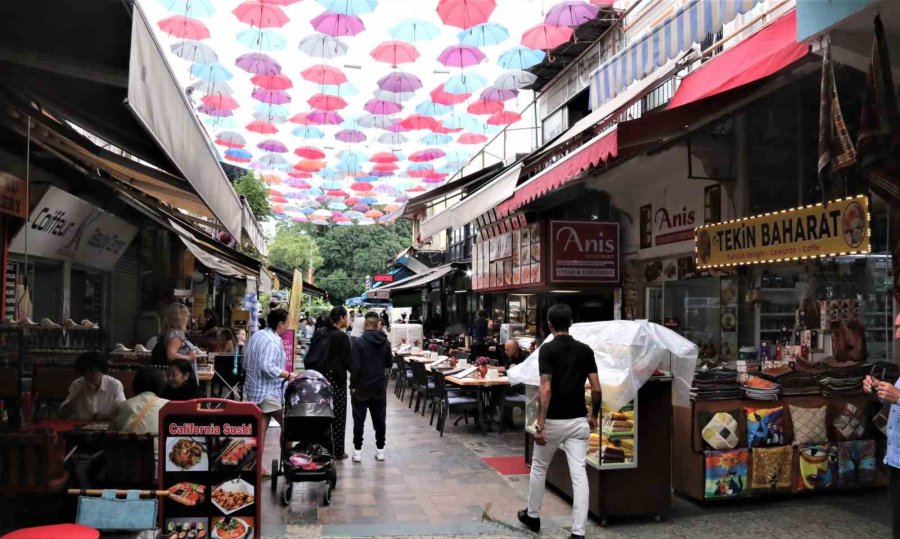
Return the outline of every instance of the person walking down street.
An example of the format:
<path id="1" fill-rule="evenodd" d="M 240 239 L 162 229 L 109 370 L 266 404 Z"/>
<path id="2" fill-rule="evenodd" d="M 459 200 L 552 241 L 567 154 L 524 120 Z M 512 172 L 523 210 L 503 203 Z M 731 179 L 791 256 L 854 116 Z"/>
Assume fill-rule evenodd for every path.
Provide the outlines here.
<path id="1" fill-rule="evenodd" d="M 471 352 L 473 357 L 477 357 L 485 354 L 487 349 L 485 345 L 488 333 L 488 320 L 487 322 L 485 311 L 482 310 L 477 312 L 477 318 L 473 324 L 471 329 L 472 343 Z"/>
<path id="2" fill-rule="evenodd" d="M 256 404 L 263 413 L 262 439 L 264 446 L 259 448 L 259 462 L 264 462 L 263 453 L 267 429 L 271 419 L 275 419 L 278 424 L 283 426 L 283 382 L 294 380 L 295 374 L 284 370 L 286 360 L 281 336 L 287 331 L 288 311 L 282 308 L 277 308 L 269 312 L 266 320 L 268 328 L 254 333 L 246 346 L 244 364 L 245 373 L 244 400 Z M 263 476 L 271 477 L 271 470 L 263 467 Z"/>
<path id="3" fill-rule="evenodd" d="M 390 319 L 387 313 L 387 309 L 386 309 L 381 312 L 381 316 L 380 316 L 382 327 L 384 331 L 389 331 L 390 329 Z"/>
<path id="4" fill-rule="evenodd" d="M 601 391 L 594 354 L 590 347 L 574 339 L 568 332 L 572 319 L 572 309 L 566 304 L 557 304 L 548 310 L 548 323 L 554 339 L 542 346 L 539 352 L 539 370 L 540 376 L 539 407 L 535 424 L 535 444 L 530 478 L 528 507 L 518 513 L 518 520 L 537 534 L 541 526 L 540 515 L 548 467 L 558 448 L 562 447 L 566 452 L 573 493 L 573 521 L 570 538 L 583 538 L 588 511 L 589 491 L 585 462 L 590 434 L 597 426 L 597 417 L 601 404 Z M 585 384 L 589 379 L 592 395 L 592 414 L 587 413 L 583 396 Z"/>
<path id="5" fill-rule="evenodd" d="M 332 309 L 326 319 L 326 326 L 317 332 L 314 338 L 314 344 L 317 339 L 325 339 L 328 352 L 321 372 L 332 385 L 335 420 L 333 427 L 334 457 L 339 460 L 348 458 L 345 449 L 345 440 L 347 405 L 347 374 L 350 367 L 351 345 L 350 338 L 346 330 L 349 325 L 349 316 L 347 310 L 340 305 Z"/>
<path id="6" fill-rule="evenodd" d="M 381 461 L 385 460 L 386 407 L 387 372 L 393 363 L 390 344 L 384 332 L 380 330 L 380 318 L 377 312 L 371 311 L 365 315 L 363 335 L 353 340 L 351 346 L 350 387 L 353 422 L 353 462 L 361 462 L 362 454 L 364 427 L 367 413 L 371 414 L 376 440 L 375 460 Z"/>
<path id="7" fill-rule="evenodd" d="M 892 536 L 896 539 L 900 539 L 900 379 L 893 385 L 886 381 L 876 379 L 872 376 L 866 376 L 864 383 L 864 393 L 877 393 L 877 397 L 883 402 L 890 405 L 888 420 L 887 443 L 887 448 L 884 462 L 887 466 L 889 483 L 888 490 L 892 514 Z"/>

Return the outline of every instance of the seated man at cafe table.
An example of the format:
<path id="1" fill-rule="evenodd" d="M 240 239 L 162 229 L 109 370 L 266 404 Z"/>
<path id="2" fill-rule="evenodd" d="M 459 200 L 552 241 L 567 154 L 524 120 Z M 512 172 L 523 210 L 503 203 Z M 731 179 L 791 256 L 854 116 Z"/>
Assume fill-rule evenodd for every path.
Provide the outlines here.
<path id="1" fill-rule="evenodd" d="M 70 384 L 68 395 L 60 407 L 59 414 L 61 418 L 87 420 L 108 419 L 112 416 L 118 403 L 126 400 L 122 383 L 118 380 L 106 374 L 108 370 L 108 362 L 99 352 L 89 351 L 82 354 L 75 360 L 74 369 L 81 376 Z"/>
<path id="2" fill-rule="evenodd" d="M 529 352 L 523 349 L 517 341 L 513 339 L 510 339 L 505 342 L 504 348 L 506 363 L 506 367 L 509 368 L 521 363 L 527 359 L 530 354 Z"/>
<path id="3" fill-rule="evenodd" d="M 165 375 L 156 367 L 144 366 L 136 374 L 132 385 L 135 396 L 116 405 L 115 412 L 109 426 L 109 431 L 143 434 L 158 434 L 158 423 L 160 409 L 170 401 L 161 397 L 166 387 Z"/>

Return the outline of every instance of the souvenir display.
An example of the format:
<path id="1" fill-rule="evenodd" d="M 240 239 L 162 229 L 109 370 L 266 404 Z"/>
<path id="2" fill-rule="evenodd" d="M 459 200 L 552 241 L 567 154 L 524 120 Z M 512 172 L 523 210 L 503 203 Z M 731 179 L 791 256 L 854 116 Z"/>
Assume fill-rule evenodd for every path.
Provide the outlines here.
<path id="1" fill-rule="evenodd" d="M 756 447 L 775 446 L 784 444 L 783 425 L 783 407 L 776 407 L 774 408 L 745 408 L 748 438 L 748 447 Z"/>
<path id="2" fill-rule="evenodd" d="M 826 443 L 822 444 L 810 444 L 800 445 L 798 449 L 799 459 L 799 469 L 797 485 L 798 490 L 824 490 L 832 488 L 837 484 L 838 474 L 838 449 L 835 444 Z"/>
<path id="3" fill-rule="evenodd" d="M 744 496 L 748 489 L 748 469 L 749 451 L 744 448 L 731 451 L 705 451 L 705 498 L 709 499 Z"/>

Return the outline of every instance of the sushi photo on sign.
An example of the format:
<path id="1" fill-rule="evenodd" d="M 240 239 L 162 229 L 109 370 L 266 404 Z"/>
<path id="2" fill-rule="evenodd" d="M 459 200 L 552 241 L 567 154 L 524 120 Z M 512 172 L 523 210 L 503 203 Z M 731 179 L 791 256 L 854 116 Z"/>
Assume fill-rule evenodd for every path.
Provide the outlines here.
<path id="1" fill-rule="evenodd" d="M 211 466 L 214 471 L 254 471 L 257 460 L 257 443 L 255 438 L 237 438 L 221 437 L 213 440 L 213 447 L 210 452 L 213 459 Z"/>

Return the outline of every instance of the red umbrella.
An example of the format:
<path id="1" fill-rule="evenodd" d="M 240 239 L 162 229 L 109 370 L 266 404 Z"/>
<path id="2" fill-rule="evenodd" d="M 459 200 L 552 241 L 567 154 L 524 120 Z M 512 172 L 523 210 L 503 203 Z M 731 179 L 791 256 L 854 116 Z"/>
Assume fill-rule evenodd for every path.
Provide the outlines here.
<path id="1" fill-rule="evenodd" d="M 399 166 L 394 163 L 377 163 L 373 168 L 373 170 L 384 172 L 391 172 L 399 169 Z"/>
<path id="2" fill-rule="evenodd" d="M 314 160 L 319 159 L 323 159 L 326 154 L 321 150 L 317 148 L 309 146 L 302 146 L 295 149 L 294 153 L 300 157 Z"/>
<path id="3" fill-rule="evenodd" d="M 285 90 L 293 87 L 292 81 L 286 76 L 282 74 L 261 74 L 252 77 L 251 81 L 255 86 L 269 90 Z"/>
<path id="4" fill-rule="evenodd" d="M 329 197 L 341 198 L 345 198 L 349 196 L 346 192 L 340 189 L 336 189 L 334 190 L 328 190 L 325 194 Z"/>
<path id="5" fill-rule="evenodd" d="M 349 81 L 342 71 L 336 68 L 322 64 L 317 64 L 301 71 L 301 75 L 305 80 L 322 85 L 339 85 Z"/>
<path id="6" fill-rule="evenodd" d="M 288 119 L 290 122 L 302 125 L 318 125 L 318 123 L 313 121 L 309 119 L 309 113 L 297 113 Z"/>
<path id="7" fill-rule="evenodd" d="M 395 67 L 399 64 L 414 62 L 420 55 L 415 46 L 409 43 L 401 41 L 387 41 L 378 45 L 370 54 L 376 61 L 388 63 Z"/>
<path id="8" fill-rule="evenodd" d="M 273 134 L 278 132 L 278 129 L 272 123 L 258 120 L 248 123 L 246 127 L 247 130 L 262 134 Z"/>
<path id="9" fill-rule="evenodd" d="M 312 177 L 312 174 L 309 172 L 293 170 L 288 173 L 288 176 L 292 178 L 303 179 L 307 179 Z"/>
<path id="10" fill-rule="evenodd" d="M 217 109 L 233 110 L 239 107 L 239 104 L 232 97 L 220 94 L 216 94 L 214 95 L 206 95 L 201 100 L 203 104 L 209 107 Z"/>
<path id="11" fill-rule="evenodd" d="M 263 4 L 272 5 L 287 6 L 298 2 L 302 0 L 257 0 Z"/>
<path id="12" fill-rule="evenodd" d="M 296 170 L 304 172 L 317 172 L 325 168 L 326 166 L 325 162 L 320 160 L 304 159 L 295 164 L 293 167 Z"/>
<path id="13" fill-rule="evenodd" d="M 431 129 L 440 125 L 438 121 L 435 118 L 418 114 L 413 114 L 400 122 L 401 127 L 411 130 Z"/>
<path id="14" fill-rule="evenodd" d="M 492 101 L 483 101 L 479 100 L 474 102 L 468 106 L 467 110 L 470 114 L 485 115 L 493 114 L 502 110 L 503 110 L 503 103 Z"/>
<path id="15" fill-rule="evenodd" d="M 371 183 L 365 182 L 354 182 L 350 187 L 351 190 L 356 191 L 363 191 L 361 192 L 370 191 L 375 188 Z"/>
<path id="16" fill-rule="evenodd" d="M 488 118 L 487 123 L 493 125 L 506 125 L 514 123 L 521 120 L 521 115 L 512 111 L 500 111 L 493 114 Z"/>
<path id="17" fill-rule="evenodd" d="M 210 32 L 203 22 L 199 20 L 190 18 L 180 15 L 176 15 L 160 20 L 158 24 L 162 31 L 172 36 L 184 39 L 198 40 L 202 40 L 210 37 Z"/>
<path id="18" fill-rule="evenodd" d="M 443 22 L 448 25 L 458 27 L 463 29 L 467 29 L 473 26 L 487 22 L 491 14 L 496 7 L 496 0 L 440 0 L 437 9 L 438 14 Z"/>
<path id="19" fill-rule="evenodd" d="M 248 24 L 253 27 L 260 28 L 265 28 L 282 27 L 290 20 L 280 7 L 250 0 L 241 4 L 232 11 L 239 21 Z"/>
<path id="20" fill-rule="evenodd" d="M 486 142 L 488 139 L 488 137 L 484 135 L 471 133 L 467 133 L 460 136 L 456 141 L 460 144 L 480 144 Z"/>
<path id="21" fill-rule="evenodd" d="M 460 132 L 464 129 L 462 128 L 448 128 L 442 124 L 430 130 L 437 134 L 450 134 Z"/>
<path id="22" fill-rule="evenodd" d="M 328 94 L 318 93 L 306 101 L 312 108 L 327 111 L 332 111 L 342 109 L 347 106 L 347 102 L 342 98 L 338 96 Z"/>
<path id="23" fill-rule="evenodd" d="M 551 50 L 567 42 L 572 38 L 573 30 L 568 27 L 558 27 L 545 24 L 538 24 L 528 29 L 522 34 L 521 43 L 524 46 L 533 49 L 538 49 Z"/>
<path id="24" fill-rule="evenodd" d="M 371 163 L 372 162 L 381 164 L 394 163 L 399 159 L 391 152 L 380 152 L 373 155 L 370 159 Z"/>
<path id="25" fill-rule="evenodd" d="M 465 102 L 472 95 L 468 93 L 456 94 L 444 91 L 443 83 L 431 91 L 430 95 L 433 102 L 444 105 L 453 105 Z"/>

